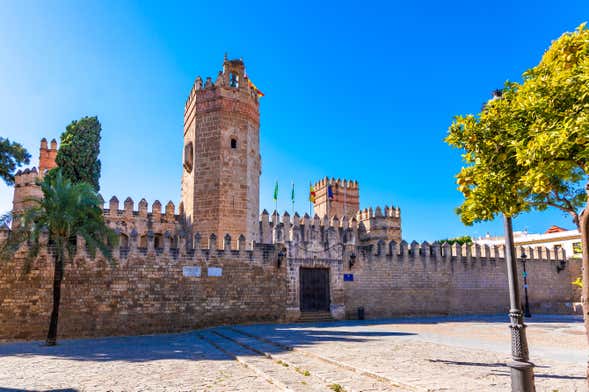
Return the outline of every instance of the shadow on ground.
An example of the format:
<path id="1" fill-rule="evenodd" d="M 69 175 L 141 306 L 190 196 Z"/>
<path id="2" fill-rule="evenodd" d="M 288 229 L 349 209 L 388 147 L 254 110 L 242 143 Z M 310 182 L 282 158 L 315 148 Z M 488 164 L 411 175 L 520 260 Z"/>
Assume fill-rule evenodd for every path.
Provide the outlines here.
<path id="1" fill-rule="evenodd" d="M 562 379 L 569 380 L 585 380 L 586 378 L 587 377 L 581 376 L 568 376 L 564 375 L 546 374 L 541 374 L 535 373 L 534 376 L 536 378 Z M 493 370 L 492 373 L 493 375 L 510 377 L 511 375 L 510 371 Z"/>
<path id="2" fill-rule="evenodd" d="M 435 359 L 437 360 L 430 359 L 429 362 L 436 363 L 440 363 L 448 365 L 470 366 L 491 367 L 507 367 L 507 363 L 485 363 L 477 362 L 459 361 L 445 360 Z M 535 368 L 549 368 L 549 366 L 536 365 Z"/>
<path id="3" fill-rule="evenodd" d="M 115 361 L 141 362 L 163 360 L 227 360 L 233 358 L 217 349 L 201 337 L 207 330 L 201 330 L 184 333 L 85 339 L 71 339 L 61 340 L 57 346 L 47 347 L 38 342 L 0 343 L 0 359 L 11 356 L 22 357 L 43 356 L 51 358 L 98 362 Z M 252 333 L 290 347 L 307 347 L 324 342 L 359 343 L 383 337 L 411 338 L 416 333 L 388 331 L 370 331 L 362 330 L 362 326 L 385 324 L 430 324 L 462 322 L 501 323 L 509 324 L 507 315 L 473 315 L 469 316 L 424 317 L 387 319 L 381 320 L 345 321 L 305 324 L 264 324 L 236 326 L 235 329 Z M 582 318 L 575 316 L 547 315 L 534 315 L 534 322 L 547 323 L 582 323 Z M 335 327 L 361 327 L 354 331 L 334 330 Z M 495 366 L 498 364 L 480 364 L 480 366 Z M 277 347 L 275 351 L 282 351 L 287 349 Z M 469 363 L 455 363 L 455 365 L 469 365 Z"/>
<path id="4" fill-rule="evenodd" d="M 28 342 L 0 344 L 0 361 L 3 357 L 14 356 L 21 357 L 44 356 L 52 358 L 95 362 L 118 361 L 139 362 L 163 360 L 227 360 L 232 358 L 211 346 L 207 341 L 202 339 L 201 334 L 206 330 L 184 333 L 156 335 L 85 339 L 68 339 L 59 341 L 57 346 L 48 347 L 39 342 Z M 362 342 L 372 337 L 395 336 L 405 336 L 414 334 L 402 332 L 356 332 L 316 330 L 302 330 L 296 339 L 303 338 L 305 344 L 312 344 L 329 341 L 348 342 Z M 277 352 L 286 350 L 276 347 Z"/>
<path id="5" fill-rule="evenodd" d="M 32 390 L 18 389 L 10 388 L 0 387 L 0 392 L 41 392 L 40 390 Z M 64 389 L 58 389 L 42 390 L 42 392 L 75 392 L 79 392 L 79 389 L 66 388 Z"/>
<path id="6" fill-rule="evenodd" d="M 451 315 L 399 317 L 369 320 L 349 320 L 336 322 L 338 325 L 347 326 L 353 326 L 362 324 L 369 325 L 392 324 L 423 324 L 458 323 L 462 322 L 469 323 L 475 322 L 486 323 L 504 323 L 509 324 L 510 321 L 507 313 L 503 314 L 471 315 Z M 532 317 L 523 319 L 526 324 L 542 324 L 549 323 L 553 324 L 574 323 L 583 324 L 583 315 L 539 314 L 534 314 Z M 328 326 L 333 325 L 333 323 L 319 323 L 314 326 Z M 304 326 L 304 324 L 293 324 L 291 325 Z"/>

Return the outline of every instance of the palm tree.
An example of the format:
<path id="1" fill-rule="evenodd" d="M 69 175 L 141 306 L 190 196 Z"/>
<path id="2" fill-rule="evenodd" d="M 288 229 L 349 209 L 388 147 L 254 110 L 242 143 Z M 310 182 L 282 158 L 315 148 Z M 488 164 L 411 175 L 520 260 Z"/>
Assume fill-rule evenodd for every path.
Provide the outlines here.
<path id="1" fill-rule="evenodd" d="M 27 209 L 19 216 L 14 217 L 17 223 L 0 250 L 0 256 L 5 259 L 10 259 L 23 243 L 27 242 L 28 250 L 25 260 L 25 272 L 29 271 L 32 263 L 39 253 L 41 234 L 46 232 L 54 263 L 53 304 L 46 344 L 53 347 L 56 343 L 59 309 L 61 294 L 61 285 L 64 273 L 64 263 L 72 261 L 76 251 L 77 236 L 82 237 L 85 241 L 88 251 L 93 258 L 96 253 L 96 249 L 100 251 L 106 259 L 112 262 L 111 246 L 115 244 L 118 239 L 114 231 L 105 224 L 102 208 L 102 201 L 91 185 L 84 182 L 74 184 L 63 176 L 59 168 L 49 176 L 46 176 L 40 184 L 43 195 L 43 199 L 31 199 L 32 206 Z"/>

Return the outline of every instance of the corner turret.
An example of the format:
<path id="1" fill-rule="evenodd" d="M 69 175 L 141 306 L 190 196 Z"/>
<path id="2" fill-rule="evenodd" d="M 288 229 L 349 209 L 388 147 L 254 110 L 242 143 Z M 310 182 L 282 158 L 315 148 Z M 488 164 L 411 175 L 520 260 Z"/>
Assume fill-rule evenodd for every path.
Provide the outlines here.
<path id="1" fill-rule="evenodd" d="M 49 147 L 46 138 L 44 138 L 40 141 L 39 158 L 39 168 L 26 169 L 18 171 L 15 176 L 15 180 L 13 202 L 13 213 L 17 215 L 25 210 L 31 204 L 30 199 L 42 198 L 42 193 L 39 185 L 37 185 L 37 181 L 42 179 L 47 171 L 57 166 L 55 161 L 57 153 L 57 143 L 55 139 L 51 140 Z"/>
<path id="2" fill-rule="evenodd" d="M 48 170 L 52 169 L 56 167 L 57 143 L 55 139 L 51 139 L 50 145 L 49 149 L 47 145 L 47 141 L 44 137 L 41 141 L 39 156 L 39 173 L 44 174 Z"/>
<path id="3" fill-rule="evenodd" d="M 314 208 L 315 213 L 321 217 L 326 216 L 330 218 L 337 216 L 354 216 L 359 209 L 359 187 L 357 181 L 336 179 L 326 177 L 314 184 L 315 197 Z"/>

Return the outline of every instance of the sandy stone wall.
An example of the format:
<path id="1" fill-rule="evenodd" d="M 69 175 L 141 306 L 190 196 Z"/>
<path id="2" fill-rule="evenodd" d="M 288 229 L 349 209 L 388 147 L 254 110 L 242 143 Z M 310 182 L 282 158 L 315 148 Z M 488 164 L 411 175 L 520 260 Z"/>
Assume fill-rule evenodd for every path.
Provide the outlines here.
<path id="1" fill-rule="evenodd" d="M 356 261 L 352 267 L 346 264 L 344 273 L 353 275 L 353 281 L 344 281 L 346 312 L 347 318 L 357 318 L 357 308 L 364 307 L 366 318 L 376 318 L 409 315 L 508 313 L 509 304 L 506 266 L 502 249 L 489 249 L 488 257 L 482 249 L 480 258 L 468 249 L 451 248 L 442 249 L 438 246 L 409 246 L 405 244 L 404 248 L 394 244 L 391 250 L 372 246 L 360 247 Z M 571 260 L 563 264 L 554 252 L 542 255 L 533 253 L 534 258 L 527 261 L 529 296 L 532 312 L 557 313 L 572 313 L 571 303 L 579 300 L 579 293 L 571 283 L 578 275 L 580 270 L 580 260 Z M 523 279 L 521 275 L 521 261 L 517 261 L 522 299 L 523 295 Z M 528 255 L 533 251 L 525 250 Z"/>
<path id="2" fill-rule="evenodd" d="M 184 330 L 227 323 L 245 323 L 255 321 L 297 321 L 301 314 L 300 268 L 320 268 L 328 270 L 329 310 L 333 319 L 356 318 L 358 307 L 364 307 L 366 318 L 380 318 L 400 315 L 479 314 L 506 313 L 508 309 L 506 270 L 502 247 L 456 246 L 378 240 L 374 243 L 364 225 L 355 220 L 325 219 L 263 213 L 259 222 L 259 241 L 251 245 L 243 235 L 234 240 L 228 235 L 219 240 L 214 234 L 206 238 L 175 231 L 177 223 L 173 204 L 168 203 L 163 212 L 158 201 L 149 212 L 146 201 L 139 202 L 139 211 L 134 210 L 132 200 L 126 200 L 122 211 L 115 197 L 104 212 L 108 222 L 121 233 L 121 245 L 113 250 L 118 263 L 113 267 L 100 260 L 89 260 L 80 241 L 75 262 L 67 266 L 60 323 L 60 335 L 69 337 L 156 333 Z M 0 340 L 42 338 L 46 332 L 51 302 L 52 268 L 42 254 L 29 275 L 21 275 L 21 258 L 0 265 Z M 578 300 L 579 292 L 571 283 L 580 273 L 580 261 L 564 261 L 564 252 L 542 248 L 526 249 L 532 312 L 572 312 L 570 304 Z M 0 243 L 8 234 L 7 230 L 0 230 Z"/>
<path id="3" fill-rule="evenodd" d="M 76 337 L 158 333 L 184 330 L 215 325 L 280 320 L 284 317 L 286 298 L 285 264 L 276 268 L 273 250 L 259 244 L 254 251 L 209 249 L 182 256 L 173 251 L 159 249 L 150 253 L 143 249 L 133 250 L 114 267 L 101 260 L 89 260 L 84 256 L 77 257 L 73 264 L 67 264 L 63 285 L 59 327 L 59 337 Z M 53 270 L 45 254 L 35 263 L 32 271 L 26 275 L 21 274 L 22 259 L 0 264 L 0 340 L 29 339 L 43 339 L 47 331 L 52 299 L 51 294 Z M 200 268 L 200 277 L 184 275 L 197 273 L 196 267 Z"/>

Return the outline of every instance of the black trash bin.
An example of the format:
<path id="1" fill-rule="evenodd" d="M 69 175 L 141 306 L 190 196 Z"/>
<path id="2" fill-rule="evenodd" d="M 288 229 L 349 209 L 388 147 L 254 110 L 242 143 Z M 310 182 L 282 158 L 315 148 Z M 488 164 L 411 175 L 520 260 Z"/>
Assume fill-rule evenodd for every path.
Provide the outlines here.
<path id="1" fill-rule="evenodd" d="M 358 307 L 357 312 L 358 320 L 364 320 L 365 318 L 365 312 L 364 307 Z"/>

